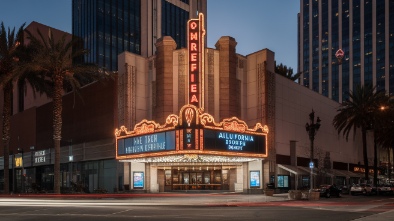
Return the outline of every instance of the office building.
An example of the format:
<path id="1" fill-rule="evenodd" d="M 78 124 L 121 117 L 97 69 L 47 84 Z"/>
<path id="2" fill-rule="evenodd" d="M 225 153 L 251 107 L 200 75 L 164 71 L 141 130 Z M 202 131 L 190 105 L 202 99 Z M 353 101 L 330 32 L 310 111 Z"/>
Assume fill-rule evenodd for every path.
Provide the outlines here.
<path id="1" fill-rule="evenodd" d="M 389 0 L 300 0 L 300 12 L 298 18 L 298 71 L 302 73 L 300 79 L 300 84 L 336 101 L 341 102 L 348 98 L 348 93 L 358 85 L 372 84 L 378 90 L 385 90 L 389 95 L 394 95 L 394 2 Z M 344 56 L 340 62 L 335 55 L 339 49 L 343 50 Z"/>
<path id="2" fill-rule="evenodd" d="M 188 20 L 192 18 L 196 18 L 198 12 L 207 13 L 206 0 L 127 0 L 111 1 L 99 0 L 95 1 L 85 0 L 72 0 L 72 34 L 80 38 L 83 42 L 84 47 L 90 51 L 90 54 L 85 56 L 84 62 L 94 63 L 111 71 L 117 71 L 117 55 L 125 51 L 128 51 L 145 57 L 153 55 L 156 50 L 154 44 L 161 36 L 171 36 L 176 42 L 178 48 L 186 47 L 186 25 Z"/>

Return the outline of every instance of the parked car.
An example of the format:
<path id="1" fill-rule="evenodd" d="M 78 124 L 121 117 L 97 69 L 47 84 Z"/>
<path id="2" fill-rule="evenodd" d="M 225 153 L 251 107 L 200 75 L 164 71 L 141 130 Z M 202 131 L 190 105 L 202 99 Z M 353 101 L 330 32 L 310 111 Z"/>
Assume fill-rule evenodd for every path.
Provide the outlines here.
<path id="1" fill-rule="evenodd" d="M 333 196 L 341 197 L 342 192 L 340 188 L 339 188 L 335 185 L 330 185 L 324 184 L 326 185 L 320 185 L 320 188 L 317 190 L 320 192 L 320 196 L 322 197 L 331 198 L 329 197 Z"/>
<path id="2" fill-rule="evenodd" d="M 344 194 L 349 194 L 350 190 L 351 189 L 347 186 L 339 186 L 340 190 L 341 188 L 341 193 Z"/>
<path id="3" fill-rule="evenodd" d="M 381 184 L 380 186 L 379 184 L 377 188 L 378 194 L 383 195 L 387 195 L 392 193 L 392 189 L 390 185 L 388 184 Z"/>
<path id="4" fill-rule="evenodd" d="M 373 189 L 371 185 L 369 184 L 356 184 L 352 185 L 352 186 L 350 190 L 351 195 L 358 195 L 362 194 L 367 195 L 371 195 L 373 193 L 372 189 Z"/>

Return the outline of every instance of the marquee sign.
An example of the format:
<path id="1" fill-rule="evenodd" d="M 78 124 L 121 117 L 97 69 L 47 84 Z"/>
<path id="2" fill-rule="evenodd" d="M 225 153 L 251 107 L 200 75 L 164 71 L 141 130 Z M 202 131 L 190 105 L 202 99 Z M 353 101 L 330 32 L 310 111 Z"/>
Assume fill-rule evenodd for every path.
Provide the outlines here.
<path id="1" fill-rule="evenodd" d="M 207 150 L 228 151 L 239 152 L 245 152 L 266 154 L 266 150 L 265 146 L 266 144 L 265 139 L 265 135 L 243 134 L 239 133 L 229 132 L 218 130 L 214 130 L 204 129 L 204 149 Z"/>
<path id="2" fill-rule="evenodd" d="M 151 152 L 154 152 L 170 150 L 175 150 L 175 131 L 167 131 L 169 132 L 164 132 L 144 135 L 140 136 L 131 137 L 124 139 L 118 140 L 118 155 L 131 154 Z"/>
<path id="3" fill-rule="evenodd" d="M 267 157 L 267 141 L 268 127 L 257 123 L 253 128 L 249 128 L 245 122 L 235 117 L 224 119 L 221 123 L 216 123 L 214 119 L 210 114 L 204 113 L 202 109 L 189 104 L 182 107 L 178 116 L 173 114 L 168 116 L 164 125 L 161 125 L 153 121 L 144 120 L 136 125 L 133 131 L 129 131 L 124 127 L 115 130 L 116 142 L 116 159 L 126 159 L 163 156 L 185 154 L 200 154 L 226 156 L 231 156 L 261 158 Z"/>
<path id="4" fill-rule="evenodd" d="M 203 107 L 203 95 L 204 89 L 203 85 L 204 79 L 204 55 L 203 51 L 204 47 L 204 38 L 205 34 L 204 23 L 204 17 L 202 13 L 199 14 L 199 19 L 192 19 L 188 21 L 188 43 L 189 65 L 189 103 L 197 107 Z"/>

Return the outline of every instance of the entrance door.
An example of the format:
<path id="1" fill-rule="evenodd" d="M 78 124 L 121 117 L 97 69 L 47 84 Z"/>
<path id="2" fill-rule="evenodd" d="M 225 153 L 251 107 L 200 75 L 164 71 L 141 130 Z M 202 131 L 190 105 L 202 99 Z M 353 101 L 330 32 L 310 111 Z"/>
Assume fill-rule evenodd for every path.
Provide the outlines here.
<path id="1" fill-rule="evenodd" d="M 165 171 L 166 177 L 165 185 L 171 187 L 171 190 L 229 190 L 229 186 L 228 183 L 229 179 L 229 175 L 228 170 L 222 170 L 222 168 L 216 166 L 211 168 L 207 165 L 206 169 L 201 169 L 204 167 L 199 167 L 198 169 L 194 167 L 173 167 L 169 170 Z"/>

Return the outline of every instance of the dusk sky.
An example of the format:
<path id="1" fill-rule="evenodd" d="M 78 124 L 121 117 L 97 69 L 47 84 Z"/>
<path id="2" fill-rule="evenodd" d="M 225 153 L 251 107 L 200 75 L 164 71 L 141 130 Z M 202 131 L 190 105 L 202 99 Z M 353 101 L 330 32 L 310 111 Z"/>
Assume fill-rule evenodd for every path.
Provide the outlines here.
<path id="1" fill-rule="evenodd" d="M 208 0 L 207 33 L 209 48 L 215 48 L 215 44 L 221 36 L 233 36 L 237 42 L 236 52 L 242 55 L 247 55 L 262 49 L 267 48 L 275 52 L 276 61 L 293 68 L 295 73 L 297 70 L 297 14 L 299 11 L 299 0 Z M 27 26 L 30 22 L 35 21 L 60 30 L 71 33 L 71 0 L 2 0 L 0 10 L 0 22 L 4 22 L 5 28 L 9 27 L 18 29 L 24 22 Z"/>

